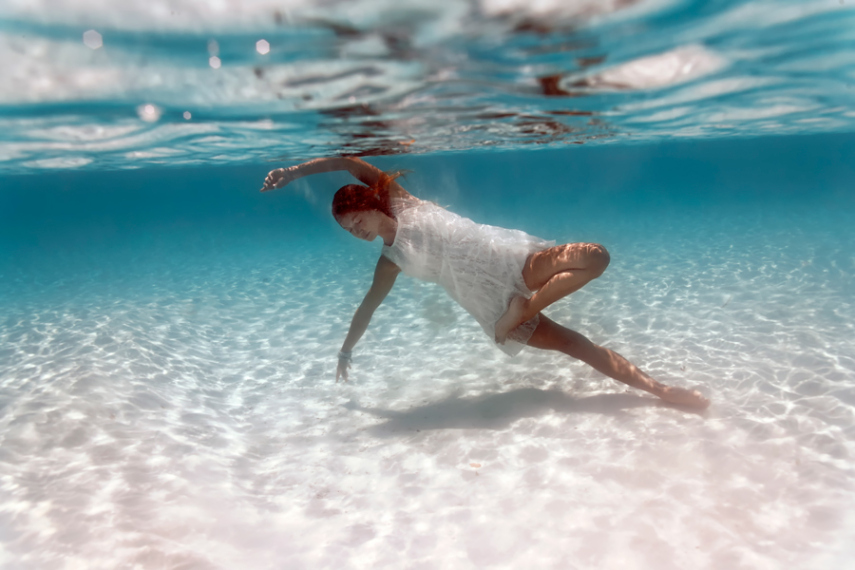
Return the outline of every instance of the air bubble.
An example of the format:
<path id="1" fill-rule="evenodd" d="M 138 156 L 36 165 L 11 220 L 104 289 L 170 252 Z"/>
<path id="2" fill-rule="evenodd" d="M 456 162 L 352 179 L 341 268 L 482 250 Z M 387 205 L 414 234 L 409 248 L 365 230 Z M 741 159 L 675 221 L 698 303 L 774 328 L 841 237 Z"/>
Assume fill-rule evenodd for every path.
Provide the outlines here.
<path id="1" fill-rule="evenodd" d="M 102 35 L 95 30 L 89 30 L 83 33 L 83 43 L 88 47 L 94 50 L 101 48 L 103 44 Z"/>
<path id="2" fill-rule="evenodd" d="M 144 104 L 137 107 L 137 113 L 141 120 L 148 122 L 156 122 L 162 116 L 162 109 L 153 104 Z"/>

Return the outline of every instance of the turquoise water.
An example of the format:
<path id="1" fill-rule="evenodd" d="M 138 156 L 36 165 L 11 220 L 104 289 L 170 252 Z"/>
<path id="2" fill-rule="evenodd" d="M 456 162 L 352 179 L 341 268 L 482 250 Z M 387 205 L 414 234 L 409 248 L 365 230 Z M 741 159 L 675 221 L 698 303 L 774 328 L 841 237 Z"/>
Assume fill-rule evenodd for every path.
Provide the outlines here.
<path id="1" fill-rule="evenodd" d="M 318 2 L 307 0 L 226 0 L 211 4 L 198 0 L 125 2 L 121 9 L 99 0 L 7 0 L 0 11 L 0 143 L 0 169 L 14 173 L 71 168 L 103 169 L 261 162 L 277 158 L 295 160 L 340 153 L 365 155 L 442 152 L 486 147 L 512 150 L 584 144 L 631 144 L 676 139 L 853 132 L 853 104 L 855 11 L 848 0 L 717 1 L 641 0 L 604 2 L 589 0 L 441 0 Z"/>
<path id="2" fill-rule="evenodd" d="M 853 431 L 855 427 L 855 177 L 853 12 L 846 2 L 638 2 L 625 5 L 531 2 L 331 3 L 128 3 L 120 11 L 104 3 L 6 2 L 0 14 L 0 328 L 0 568 L 842 568 L 854 554 Z M 667 384 L 697 387 L 714 401 L 703 415 L 667 407 L 564 356 L 527 349 L 513 359 L 499 352 L 471 318 L 435 286 L 401 277 L 355 350 L 351 383 L 335 384 L 335 360 L 354 310 L 367 290 L 380 247 L 350 238 L 329 216 L 329 200 L 346 175 L 317 176 L 272 193 L 258 193 L 266 171 L 304 158 L 357 153 L 383 169 L 406 169 L 405 188 L 473 219 L 564 242 L 591 241 L 607 245 L 613 261 L 603 276 L 547 310 L 548 316 L 619 352 Z M 97 30 L 103 44 L 94 50 L 81 40 L 85 31 Z"/>

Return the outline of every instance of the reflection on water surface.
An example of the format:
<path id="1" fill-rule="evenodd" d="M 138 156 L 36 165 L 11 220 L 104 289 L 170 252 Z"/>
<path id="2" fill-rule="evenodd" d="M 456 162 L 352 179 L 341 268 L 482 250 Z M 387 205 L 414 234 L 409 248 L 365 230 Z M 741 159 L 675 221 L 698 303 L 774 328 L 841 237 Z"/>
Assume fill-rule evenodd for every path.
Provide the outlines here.
<path id="1" fill-rule="evenodd" d="M 710 137 L 850 131 L 854 125 L 853 95 L 855 12 L 850 4 L 824 1 L 734 1 L 713 3 L 654 0 L 631 2 L 457 0 L 270 3 L 263 0 L 215 5 L 192 0 L 168 4 L 138 1 L 106 6 L 97 1 L 48 0 L 37 4 L 13 0 L 0 9 L 0 55 L 6 63 L 0 70 L 0 165 L 11 171 L 69 167 L 132 168 L 147 164 L 187 164 L 239 162 L 276 158 L 294 160 L 339 153 L 358 156 L 491 148 L 504 149 L 586 143 L 623 143 L 675 137 Z"/>

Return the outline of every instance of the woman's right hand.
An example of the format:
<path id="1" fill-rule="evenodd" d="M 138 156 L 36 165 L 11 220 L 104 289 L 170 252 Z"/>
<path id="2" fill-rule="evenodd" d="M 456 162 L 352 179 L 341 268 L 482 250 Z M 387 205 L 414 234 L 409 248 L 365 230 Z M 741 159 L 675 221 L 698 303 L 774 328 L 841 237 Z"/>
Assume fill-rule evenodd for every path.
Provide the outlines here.
<path id="1" fill-rule="evenodd" d="M 269 172 L 265 179 L 261 192 L 264 192 L 284 187 L 289 183 L 297 178 L 294 174 L 294 170 L 290 168 L 279 168 Z"/>

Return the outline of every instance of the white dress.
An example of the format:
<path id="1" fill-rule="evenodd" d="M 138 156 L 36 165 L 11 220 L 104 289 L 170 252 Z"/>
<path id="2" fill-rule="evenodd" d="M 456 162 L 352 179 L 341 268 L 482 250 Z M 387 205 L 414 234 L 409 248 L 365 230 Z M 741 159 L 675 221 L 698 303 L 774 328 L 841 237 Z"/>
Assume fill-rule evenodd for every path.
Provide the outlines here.
<path id="1" fill-rule="evenodd" d="M 392 246 L 384 245 L 382 254 L 400 267 L 403 273 L 414 278 L 436 283 L 442 286 L 454 300 L 476 319 L 490 339 L 495 342 L 495 323 L 505 312 L 511 299 L 519 295 L 530 297 L 532 293 L 524 283 L 522 272 L 526 259 L 530 254 L 550 247 L 555 244 L 519 231 L 479 224 L 451 212 L 431 202 L 417 200 L 396 202 L 393 207 L 397 222 L 397 232 Z M 540 321 L 536 316 L 513 330 L 504 345 L 496 345 L 508 355 L 516 355 L 529 339 Z"/>

